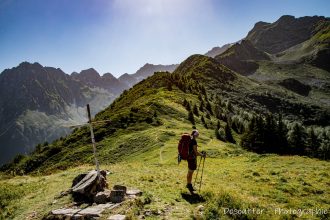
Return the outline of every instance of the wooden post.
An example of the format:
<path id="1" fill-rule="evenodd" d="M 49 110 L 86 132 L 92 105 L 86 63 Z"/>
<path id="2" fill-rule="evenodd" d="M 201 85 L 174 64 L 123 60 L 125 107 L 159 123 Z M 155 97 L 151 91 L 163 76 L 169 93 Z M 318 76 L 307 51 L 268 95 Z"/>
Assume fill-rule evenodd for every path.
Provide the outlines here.
<path id="1" fill-rule="evenodd" d="M 93 130 L 91 117 L 90 108 L 89 104 L 87 104 L 87 109 L 88 117 L 89 121 L 88 122 L 90 126 L 90 130 L 91 134 L 92 143 L 94 155 L 95 163 L 98 177 L 100 177 L 99 163 L 97 159 L 96 152 L 96 147 L 94 134 Z"/>

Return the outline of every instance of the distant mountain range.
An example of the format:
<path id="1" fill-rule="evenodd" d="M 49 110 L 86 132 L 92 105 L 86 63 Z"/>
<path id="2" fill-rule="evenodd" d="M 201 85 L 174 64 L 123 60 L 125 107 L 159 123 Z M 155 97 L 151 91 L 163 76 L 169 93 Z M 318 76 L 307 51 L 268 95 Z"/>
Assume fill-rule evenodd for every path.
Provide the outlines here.
<path id="1" fill-rule="evenodd" d="M 165 65 L 160 65 L 162 64 L 157 65 L 146 63 L 144 66 L 139 69 L 136 73 L 132 74 L 129 74 L 125 73 L 117 79 L 128 87 L 130 87 L 144 79 L 152 75 L 153 75 L 154 72 L 164 71 L 173 72 L 176 68 L 178 65 L 179 64 Z"/>
<path id="2" fill-rule="evenodd" d="M 118 80 L 110 73 L 106 73 L 101 76 L 97 71 L 92 68 L 68 75 L 60 69 L 49 67 L 44 67 L 37 63 L 32 64 L 27 62 L 23 62 L 18 66 L 14 68 L 4 70 L 0 75 L 0 164 L 7 162 L 19 153 L 26 153 L 31 152 L 38 143 L 49 142 L 71 132 L 70 125 L 85 123 L 87 120 L 85 107 L 88 102 L 91 106 L 93 115 L 107 106 L 120 94 L 126 89 L 128 89 L 136 83 L 153 74 L 154 71 L 173 71 L 176 65 L 158 65 L 146 64 L 134 74 L 121 76 Z"/>
<path id="3" fill-rule="evenodd" d="M 220 47 L 216 46 L 218 47 L 214 47 L 206 53 L 203 55 L 210 57 L 214 58 L 214 57 L 223 53 L 230 47 L 234 44 L 226 44 Z"/>

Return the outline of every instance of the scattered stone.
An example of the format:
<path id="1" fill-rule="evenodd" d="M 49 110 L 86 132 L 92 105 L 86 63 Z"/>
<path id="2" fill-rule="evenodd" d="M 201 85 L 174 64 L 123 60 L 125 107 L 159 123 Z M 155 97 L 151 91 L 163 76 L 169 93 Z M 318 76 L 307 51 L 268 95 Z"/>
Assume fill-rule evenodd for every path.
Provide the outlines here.
<path id="1" fill-rule="evenodd" d="M 50 214 L 46 219 L 52 219 L 50 220 L 59 219 L 66 219 L 70 217 L 69 219 L 77 219 L 75 220 L 82 219 L 91 219 L 101 217 L 103 212 L 106 210 L 113 209 L 120 205 L 121 204 L 106 203 L 108 204 L 102 204 L 94 206 L 87 207 L 82 209 L 78 208 L 72 208 L 53 210 Z"/>
<path id="2" fill-rule="evenodd" d="M 145 216 L 151 216 L 152 215 L 152 211 L 150 210 L 145 210 L 144 213 Z"/>
<path id="3" fill-rule="evenodd" d="M 122 203 L 127 195 L 127 198 L 135 198 L 142 195 L 142 191 L 138 190 L 139 189 L 127 190 L 127 186 L 119 185 L 115 185 L 111 191 L 107 190 L 108 184 L 107 186 L 106 178 L 107 172 L 102 170 L 99 177 L 97 171 L 94 170 L 87 173 L 78 175 L 74 179 L 72 183 L 72 188 L 66 191 L 61 193 L 60 197 L 71 193 L 74 200 L 73 204 L 82 205 L 80 208 L 72 206 L 69 208 L 64 208 L 51 211 L 48 216 L 43 219 L 48 220 L 54 220 L 73 219 L 77 220 L 94 219 L 101 217 L 102 212 L 106 209 L 112 209 L 122 204 Z M 126 219 L 126 215 L 113 215 L 107 219 L 119 220 Z M 151 211 L 147 211 L 145 215 L 149 216 L 153 214 Z M 52 203 L 53 204 L 57 203 L 56 197 Z M 158 215 L 162 212 L 157 212 Z M 92 203 L 94 205 L 87 205 Z"/>
<path id="4" fill-rule="evenodd" d="M 92 206 L 90 207 L 89 207 L 85 209 L 83 209 L 80 211 L 79 212 L 80 215 L 83 215 L 87 217 L 100 217 L 102 212 L 104 211 L 104 208 L 102 207 L 96 206 Z"/>
<path id="5" fill-rule="evenodd" d="M 77 209 L 67 208 L 69 209 L 62 208 L 64 209 L 60 209 L 54 210 L 52 211 L 51 214 L 56 215 L 72 216 L 78 213 L 81 209 Z"/>
<path id="6" fill-rule="evenodd" d="M 26 219 L 33 219 L 37 218 L 38 215 L 36 211 L 34 211 L 28 215 Z"/>
<path id="7" fill-rule="evenodd" d="M 126 191 L 126 194 L 129 195 L 141 196 L 142 195 L 142 191 L 137 189 L 134 189 Z"/>
<path id="8" fill-rule="evenodd" d="M 120 185 L 116 185 L 112 188 L 115 190 L 119 190 L 124 191 L 125 195 L 126 194 L 127 188 L 128 187 Z"/>
<path id="9" fill-rule="evenodd" d="M 95 195 L 94 200 L 95 203 L 98 204 L 104 204 L 110 201 L 110 195 L 111 191 L 110 190 L 106 190 L 102 192 L 99 192 Z"/>
<path id="10" fill-rule="evenodd" d="M 136 199 L 138 197 L 135 195 L 127 195 L 127 199 Z"/>
<path id="11" fill-rule="evenodd" d="M 115 214 L 117 215 L 113 215 L 108 218 L 108 220 L 125 220 L 126 218 L 126 216 L 125 215 Z"/>
<path id="12" fill-rule="evenodd" d="M 194 211 L 194 218 L 197 219 L 202 219 L 204 209 L 205 209 L 203 205 L 200 205 L 196 207 Z"/>
<path id="13" fill-rule="evenodd" d="M 119 203 L 123 201 L 125 197 L 125 191 L 121 190 L 111 190 L 110 197 L 110 201 L 114 203 Z"/>
<path id="14" fill-rule="evenodd" d="M 61 193 L 53 198 L 55 199 L 59 199 L 63 197 L 69 195 L 67 194 L 71 193 L 72 190 L 70 189 L 65 191 L 59 192 Z"/>
<path id="15" fill-rule="evenodd" d="M 204 206 L 202 205 L 200 205 L 196 207 L 196 210 L 202 212 L 200 211 L 204 211 Z"/>

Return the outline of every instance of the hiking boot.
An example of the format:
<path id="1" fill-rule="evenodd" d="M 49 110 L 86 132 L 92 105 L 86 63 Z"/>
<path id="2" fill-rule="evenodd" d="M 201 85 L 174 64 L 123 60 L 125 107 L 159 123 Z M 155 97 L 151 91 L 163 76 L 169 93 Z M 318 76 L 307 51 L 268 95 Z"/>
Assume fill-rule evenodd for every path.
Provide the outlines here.
<path id="1" fill-rule="evenodd" d="M 192 194 L 195 190 L 196 191 L 193 187 L 192 184 L 188 184 L 187 183 L 186 188 L 188 188 L 188 189 Z"/>

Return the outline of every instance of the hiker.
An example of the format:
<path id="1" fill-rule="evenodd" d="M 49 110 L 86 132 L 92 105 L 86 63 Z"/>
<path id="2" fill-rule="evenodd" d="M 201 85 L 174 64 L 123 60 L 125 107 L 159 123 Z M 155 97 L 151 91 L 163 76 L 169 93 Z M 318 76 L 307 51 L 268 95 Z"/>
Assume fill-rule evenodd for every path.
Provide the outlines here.
<path id="1" fill-rule="evenodd" d="M 206 157 L 206 154 L 204 153 L 200 153 L 197 149 L 198 145 L 197 144 L 196 138 L 200 135 L 199 134 L 198 130 L 193 130 L 191 134 L 191 139 L 189 147 L 189 156 L 187 160 L 188 164 L 187 183 L 186 187 L 187 187 L 190 192 L 193 193 L 195 190 L 192 185 L 192 177 L 194 172 L 197 168 L 197 156 Z"/>

